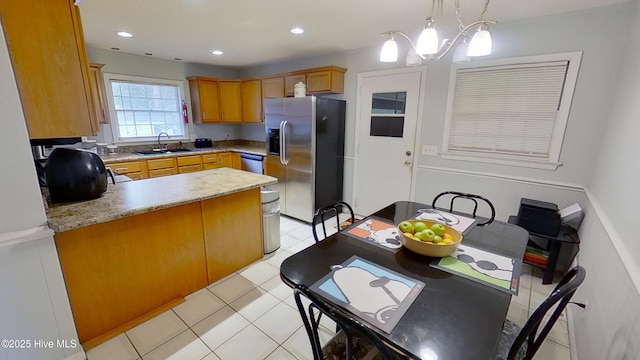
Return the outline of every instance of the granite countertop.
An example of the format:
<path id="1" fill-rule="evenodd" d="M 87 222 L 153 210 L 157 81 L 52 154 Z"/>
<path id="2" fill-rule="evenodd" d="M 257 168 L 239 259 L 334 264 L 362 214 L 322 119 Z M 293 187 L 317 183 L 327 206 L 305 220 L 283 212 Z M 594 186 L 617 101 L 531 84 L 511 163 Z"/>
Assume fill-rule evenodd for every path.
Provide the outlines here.
<path id="1" fill-rule="evenodd" d="M 134 181 L 118 183 L 114 185 L 109 183 L 107 190 L 100 198 L 83 202 L 62 204 L 49 204 L 47 214 L 49 227 L 56 232 L 62 232 L 82 227 L 110 221 L 117 219 L 203 200 L 276 183 L 277 179 L 272 177 L 229 168 L 216 169 Z"/>
<path id="2" fill-rule="evenodd" d="M 261 147 L 245 145 L 230 145 L 232 146 L 204 148 L 188 148 L 192 151 L 186 152 L 166 153 L 160 153 L 156 155 L 141 155 L 131 152 L 125 152 L 112 155 L 99 155 L 105 164 L 124 161 L 137 161 L 145 159 L 154 159 L 166 157 L 197 155 L 209 153 L 229 152 L 230 151 L 241 153 L 247 153 L 257 155 L 266 156 L 266 151 L 265 147 Z"/>

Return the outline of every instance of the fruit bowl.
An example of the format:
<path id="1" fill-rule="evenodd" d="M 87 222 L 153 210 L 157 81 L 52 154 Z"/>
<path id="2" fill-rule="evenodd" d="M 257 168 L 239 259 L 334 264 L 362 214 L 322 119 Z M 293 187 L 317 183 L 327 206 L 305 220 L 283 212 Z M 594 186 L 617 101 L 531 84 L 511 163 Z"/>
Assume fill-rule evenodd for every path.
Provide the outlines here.
<path id="1" fill-rule="evenodd" d="M 449 234 L 441 236 L 450 238 L 452 240 L 444 241 L 437 243 L 429 242 L 405 235 L 399 225 L 400 240 L 403 246 L 412 251 L 419 254 L 432 257 L 444 257 L 449 255 L 455 251 L 463 238 L 461 233 L 449 226 L 442 224 L 444 228 L 444 234 Z M 409 219 L 411 220 L 405 220 L 415 227 L 415 223 L 422 222 L 430 229 L 433 224 L 440 224 L 440 223 L 434 221 Z"/>

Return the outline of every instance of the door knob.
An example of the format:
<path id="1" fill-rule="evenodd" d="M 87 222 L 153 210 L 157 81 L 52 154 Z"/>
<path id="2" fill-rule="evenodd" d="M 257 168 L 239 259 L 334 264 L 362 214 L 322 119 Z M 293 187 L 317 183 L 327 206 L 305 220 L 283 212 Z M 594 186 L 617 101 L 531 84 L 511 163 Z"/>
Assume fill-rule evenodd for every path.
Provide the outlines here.
<path id="1" fill-rule="evenodd" d="M 411 164 L 411 160 L 407 160 L 403 163 L 407 166 L 409 166 Z"/>
<path id="2" fill-rule="evenodd" d="M 412 154 L 412 152 L 410 151 L 406 151 L 405 155 L 406 153 L 406 156 L 411 156 Z"/>

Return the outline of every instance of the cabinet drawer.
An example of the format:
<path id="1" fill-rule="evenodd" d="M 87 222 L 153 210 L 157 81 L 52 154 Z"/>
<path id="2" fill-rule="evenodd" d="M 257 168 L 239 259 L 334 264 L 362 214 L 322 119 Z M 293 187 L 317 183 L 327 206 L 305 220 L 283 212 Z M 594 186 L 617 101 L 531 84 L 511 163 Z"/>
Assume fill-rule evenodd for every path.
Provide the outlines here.
<path id="1" fill-rule="evenodd" d="M 192 165 L 182 166 L 178 168 L 178 173 L 182 174 L 183 173 L 195 172 L 203 170 L 203 168 L 202 164 L 198 164 L 196 165 Z"/>
<path id="2" fill-rule="evenodd" d="M 142 171 L 140 162 L 128 162 L 126 163 L 120 163 L 108 165 L 112 168 L 112 170 L 119 174 L 126 174 L 136 172 L 140 172 Z"/>
<path id="3" fill-rule="evenodd" d="M 221 167 L 219 163 L 207 163 L 203 164 L 203 170 L 216 169 Z"/>
<path id="4" fill-rule="evenodd" d="M 202 157 L 199 155 L 192 155 L 188 156 L 181 156 L 176 158 L 177 162 L 177 166 L 182 167 L 182 166 L 193 165 L 198 165 L 202 164 Z"/>
<path id="5" fill-rule="evenodd" d="M 133 180 L 139 180 L 143 179 L 142 173 L 140 172 L 135 172 L 131 173 L 127 173 L 127 175 L 125 175 Z"/>
<path id="6" fill-rule="evenodd" d="M 172 168 L 174 167 L 174 158 L 165 158 L 161 159 L 147 160 L 147 165 L 149 170 Z"/>
<path id="7" fill-rule="evenodd" d="M 219 155 L 216 153 L 212 153 L 214 154 L 210 154 L 202 155 L 202 162 L 205 164 L 218 164 L 220 161 Z"/>
<path id="8" fill-rule="evenodd" d="M 164 176 L 175 175 L 175 172 L 173 168 L 167 168 L 165 169 L 149 170 L 149 178 L 152 178 Z"/>

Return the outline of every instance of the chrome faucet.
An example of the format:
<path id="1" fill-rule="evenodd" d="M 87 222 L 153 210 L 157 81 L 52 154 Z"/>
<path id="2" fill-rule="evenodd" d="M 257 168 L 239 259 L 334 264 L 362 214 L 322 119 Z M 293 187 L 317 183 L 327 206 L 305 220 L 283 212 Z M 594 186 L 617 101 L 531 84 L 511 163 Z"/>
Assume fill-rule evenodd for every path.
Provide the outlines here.
<path id="1" fill-rule="evenodd" d="M 161 150 L 162 150 L 162 148 L 160 138 L 163 134 L 166 135 L 168 140 L 170 140 L 170 136 L 165 132 L 160 132 L 158 136 L 158 149 Z M 165 146 L 168 147 L 168 144 Z"/>

